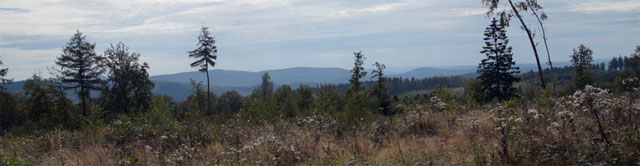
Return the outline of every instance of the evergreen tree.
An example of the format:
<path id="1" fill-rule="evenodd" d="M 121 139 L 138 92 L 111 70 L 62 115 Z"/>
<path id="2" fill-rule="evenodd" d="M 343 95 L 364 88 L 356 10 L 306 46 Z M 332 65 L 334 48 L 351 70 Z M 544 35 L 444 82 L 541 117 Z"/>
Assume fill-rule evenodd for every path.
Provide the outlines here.
<path id="1" fill-rule="evenodd" d="M 252 97 L 258 97 L 264 99 L 265 99 L 270 96 L 273 93 L 274 85 L 267 71 L 261 76 L 262 81 L 259 87 L 255 88 L 253 92 Z"/>
<path id="2" fill-rule="evenodd" d="M 150 103 L 152 99 L 152 90 L 154 86 L 153 82 L 149 78 L 149 73 L 146 71 L 149 69 L 149 65 L 145 61 L 141 64 L 138 62 L 140 55 L 139 53 L 129 52 L 127 47 L 122 43 L 118 43 L 114 48 L 114 44 L 104 52 L 106 59 L 105 63 L 109 70 L 108 75 L 109 86 L 106 90 L 107 104 L 104 106 L 109 110 L 113 111 L 113 116 L 120 114 L 130 114 L 136 111 L 145 111 L 150 107 Z"/>
<path id="3" fill-rule="evenodd" d="M 191 62 L 191 67 L 200 67 L 199 71 L 206 73 L 207 79 L 207 109 L 211 109 L 210 104 L 211 102 L 209 92 L 210 94 L 210 85 L 209 70 L 209 66 L 214 67 L 216 63 L 217 55 L 217 48 L 215 45 L 215 38 L 211 37 L 207 27 L 202 26 L 201 30 L 201 34 L 198 38 L 199 41 L 195 50 L 189 52 L 189 57 L 199 59 L 192 63 Z"/>
<path id="4" fill-rule="evenodd" d="M 61 67 L 59 76 L 62 82 L 65 83 L 64 89 L 80 89 L 77 93 L 81 101 L 83 116 L 87 117 L 87 102 L 90 98 L 90 90 L 99 90 L 102 88 L 96 85 L 103 82 L 102 81 L 99 76 L 104 73 L 104 69 L 100 64 L 103 58 L 97 55 L 94 50 L 96 44 L 92 44 L 87 41 L 85 36 L 78 30 L 63 49 L 63 53 L 57 59 L 56 64 Z"/>
<path id="5" fill-rule="evenodd" d="M 4 89 L 3 85 L 11 82 L 11 80 L 9 79 L 4 78 L 8 72 L 8 68 L 0 68 L 0 90 L 4 90 Z M 4 64 L 3 63 L 0 59 L 0 65 Z"/>
<path id="6" fill-rule="evenodd" d="M 527 0 L 521 1 L 511 0 L 507 0 L 508 6 L 511 8 L 503 8 L 506 10 L 500 11 L 494 11 L 497 9 L 501 9 L 500 0 L 481 0 L 484 6 L 490 8 L 486 15 L 495 14 L 501 18 L 501 23 L 505 26 L 509 26 L 509 22 L 511 17 L 515 16 L 519 20 L 521 24 L 521 28 L 526 32 L 528 38 L 536 60 L 540 82 L 542 87 L 545 88 L 545 82 L 543 76 L 543 71 L 539 59 L 539 57 L 536 45 L 538 45 L 534 41 L 534 32 L 527 26 L 521 13 L 519 12 L 526 12 L 531 11 L 534 16 L 539 20 L 540 25 L 542 25 L 540 19 L 545 19 L 547 18 L 546 14 L 542 13 L 542 17 L 538 18 L 537 11 L 541 10 L 542 6 L 535 0 Z M 546 46 L 546 37 L 543 33 L 543 38 L 545 41 Z M 550 55 L 548 59 L 550 60 Z"/>
<path id="7" fill-rule="evenodd" d="M 622 56 L 619 56 L 617 60 L 618 66 L 618 70 L 623 70 L 625 67 L 624 61 Z"/>
<path id="8" fill-rule="evenodd" d="M 37 124 L 41 128 L 46 128 L 51 129 L 55 127 L 63 127 L 61 126 L 71 127 L 70 120 L 71 115 L 69 106 L 73 103 L 64 96 L 63 88 L 59 88 L 62 86 L 53 79 L 43 79 L 37 75 L 33 75 L 32 78 L 26 80 L 23 86 L 24 93 L 27 97 L 25 104 L 25 110 L 28 114 L 28 119 Z"/>
<path id="9" fill-rule="evenodd" d="M 360 52 L 354 52 L 354 59 L 355 57 L 354 67 L 351 71 L 352 75 L 349 81 L 350 83 L 346 93 L 347 99 L 347 104 L 344 111 L 343 116 L 343 122 L 354 126 L 359 125 L 362 120 L 368 115 L 367 108 L 369 104 L 370 100 L 370 96 L 364 91 L 364 85 L 361 79 L 366 76 L 366 72 L 363 67 L 364 61 L 365 60 L 364 55 Z"/>
<path id="10" fill-rule="evenodd" d="M 311 109 L 311 106 L 314 100 L 313 97 L 313 93 L 311 87 L 307 85 L 300 85 L 296 90 L 298 98 L 297 100 L 298 102 L 298 106 L 299 110 L 305 112 L 305 113 Z"/>
<path id="11" fill-rule="evenodd" d="M 283 115 L 286 117 L 291 118 L 296 116 L 297 114 L 297 98 L 296 94 L 290 86 L 285 84 L 281 86 L 277 89 L 273 95 L 273 98 L 276 103 L 278 110 L 278 115 Z"/>
<path id="12" fill-rule="evenodd" d="M 362 81 L 360 81 L 367 73 L 364 69 L 363 65 L 366 58 L 364 58 L 364 54 L 362 54 L 360 50 L 359 52 L 354 52 L 354 54 L 355 60 L 353 69 L 351 71 L 352 75 L 349 81 L 350 84 L 348 89 L 347 90 L 347 96 L 348 96 L 356 92 L 362 91 L 364 88 Z"/>
<path id="13" fill-rule="evenodd" d="M 619 65 L 616 57 L 613 57 L 611 61 L 609 63 L 609 68 L 607 69 L 611 70 L 616 71 L 618 70 L 618 65 Z"/>
<path id="14" fill-rule="evenodd" d="M 478 67 L 478 71 L 481 75 L 477 78 L 482 81 L 483 91 L 488 95 L 488 99 L 497 98 L 500 100 L 504 100 L 508 99 L 514 95 L 516 89 L 513 87 L 513 83 L 519 81 L 519 79 L 513 75 L 519 73 L 519 68 L 514 66 L 515 64 L 512 57 L 513 55 L 511 52 L 512 48 L 508 44 L 509 40 L 506 34 L 505 26 L 503 22 L 499 21 L 494 18 L 490 26 L 486 28 L 484 35 L 485 45 L 480 53 L 484 54 L 487 58 L 482 60 Z"/>
<path id="15" fill-rule="evenodd" d="M 629 59 L 627 65 L 629 69 L 635 72 L 636 77 L 640 77 L 640 45 L 639 45 L 635 47 L 634 53 L 631 54 Z"/>
<path id="16" fill-rule="evenodd" d="M 577 49 L 573 49 L 573 53 L 571 57 L 571 61 L 574 68 L 575 75 L 574 76 L 573 81 L 575 88 L 581 89 L 586 85 L 591 84 L 593 83 L 593 79 L 591 77 L 590 70 L 589 68 L 593 59 L 592 55 L 593 51 L 589 48 L 581 44 Z"/>
<path id="17" fill-rule="evenodd" d="M 344 94 L 339 92 L 334 86 L 328 85 L 321 85 L 315 89 L 317 89 L 317 98 L 313 103 L 313 107 L 316 109 L 325 113 L 329 113 L 331 114 L 336 113 L 341 110 L 342 110 L 345 104 Z"/>
<path id="18" fill-rule="evenodd" d="M 372 95 L 376 98 L 377 102 L 377 106 L 378 112 L 382 114 L 383 115 L 388 116 L 392 115 L 389 108 L 391 104 L 390 101 L 390 97 L 388 91 L 386 84 L 385 86 L 386 78 L 384 77 L 383 70 L 387 67 L 383 64 L 381 64 L 377 62 L 372 66 L 375 66 L 377 70 L 373 70 L 372 74 L 372 79 L 376 79 L 376 81 L 372 89 Z"/>

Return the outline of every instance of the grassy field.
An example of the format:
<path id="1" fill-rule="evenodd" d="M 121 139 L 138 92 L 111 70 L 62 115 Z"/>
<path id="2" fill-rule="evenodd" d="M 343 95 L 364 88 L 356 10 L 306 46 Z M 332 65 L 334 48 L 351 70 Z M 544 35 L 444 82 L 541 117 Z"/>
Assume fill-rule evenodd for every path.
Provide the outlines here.
<path id="1" fill-rule="evenodd" d="M 87 127 L 74 131 L 57 130 L 21 136 L 0 137 L 0 165 L 590 165 L 640 165 L 640 103 L 638 93 L 612 94 L 607 91 L 590 86 L 569 96 L 553 98 L 541 96 L 473 107 L 455 102 L 445 102 L 435 97 L 426 102 L 417 104 L 396 103 L 394 107 L 403 112 L 391 117 L 372 115 L 353 126 L 342 124 L 337 116 L 319 113 L 309 116 L 265 122 L 252 122 L 235 118 L 222 122 L 195 115 L 183 122 L 166 119 L 156 112 L 136 118 L 122 117 L 117 121 L 108 125 Z"/>

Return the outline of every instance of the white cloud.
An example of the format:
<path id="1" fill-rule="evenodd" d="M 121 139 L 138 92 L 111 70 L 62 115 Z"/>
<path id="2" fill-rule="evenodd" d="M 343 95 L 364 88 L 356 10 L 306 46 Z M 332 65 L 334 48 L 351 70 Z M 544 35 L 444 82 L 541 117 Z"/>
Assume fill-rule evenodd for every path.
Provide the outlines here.
<path id="1" fill-rule="evenodd" d="M 584 12 L 624 12 L 635 11 L 640 10 L 640 1 L 636 0 L 626 0 L 628 1 L 608 2 L 595 1 L 579 3 L 574 3 L 572 4 L 576 4 L 570 8 L 571 11 Z"/>
<path id="2" fill-rule="evenodd" d="M 7 74 L 7 78 L 15 78 L 16 80 L 20 80 L 25 79 L 29 77 L 33 74 L 39 71 L 43 74 L 48 73 L 46 67 L 54 66 L 56 57 L 60 54 L 60 49 L 34 50 L 25 50 L 21 49 L 13 48 L 0 47 L 0 60 L 4 62 L 3 68 L 9 68 L 9 73 Z M 45 77 L 47 77 L 50 75 L 46 74 Z"/>

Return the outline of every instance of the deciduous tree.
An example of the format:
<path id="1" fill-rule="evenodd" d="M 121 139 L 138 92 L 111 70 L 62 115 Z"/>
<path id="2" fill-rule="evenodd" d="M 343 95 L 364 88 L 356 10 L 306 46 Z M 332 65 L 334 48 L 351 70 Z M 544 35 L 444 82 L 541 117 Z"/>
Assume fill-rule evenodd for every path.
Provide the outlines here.
<path id="1" fill-rule="evenodd" d="M 593 83 L 593 79 L 591 78 L 590 69 L 591 63 L 593 60 L 593 56 L 592 58 L 593 51 L 589 48 L 582 44 L 578 46 L 577 50 L 573 48 L 573 53 L 571 57 L 571 61 L 574 68 L 575 74 L 573 80 L 574 84 L 576 87 L 574 88 L 580 89 L 584 88 L 585 85 L 591 84 Z"/>
<path id="2" fill-rule="evenodd" d="M 149 78 L 149 73 L 146 71 L 149 69 L 149 65 L 145 62 L 139 63 L 140 54 L 135 52 L 129 52 L 128 47 L 120 42 L 114 46 L 114 44 L 104 52 L 105 58 L 106 56 L 105 64 L 108 68 L 108 76 L 109 86 L 105 89 L 107 100 L 107 104 L 104 106 L 113 113 L 114 117 L 118 114 L 130 114 L 136 111 L 145 111 L 150 107 L 150 103 L 152 99 L 152 90 L 154 86 L 153 82 Z"/>

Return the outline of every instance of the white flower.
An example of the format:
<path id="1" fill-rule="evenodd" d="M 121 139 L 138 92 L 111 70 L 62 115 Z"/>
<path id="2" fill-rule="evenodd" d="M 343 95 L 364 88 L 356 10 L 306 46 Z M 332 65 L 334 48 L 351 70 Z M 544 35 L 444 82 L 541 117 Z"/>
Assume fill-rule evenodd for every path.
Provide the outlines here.
<path id="1" fill-rule="evenodd" d="M 514 121 L 518 123 L 522 123 L 524 121 L 520 118 L 516 118 Z"/>

